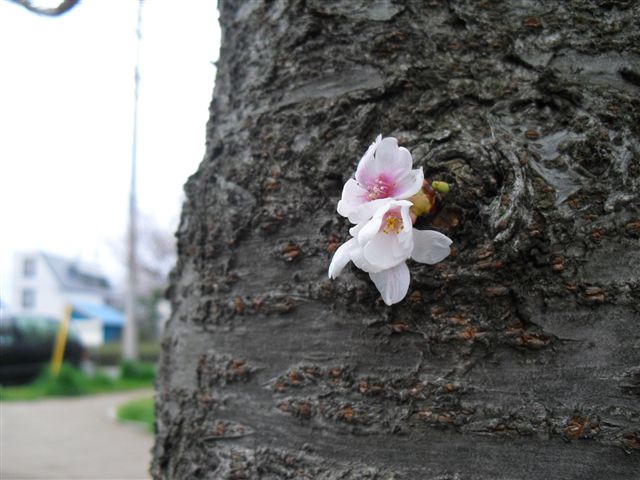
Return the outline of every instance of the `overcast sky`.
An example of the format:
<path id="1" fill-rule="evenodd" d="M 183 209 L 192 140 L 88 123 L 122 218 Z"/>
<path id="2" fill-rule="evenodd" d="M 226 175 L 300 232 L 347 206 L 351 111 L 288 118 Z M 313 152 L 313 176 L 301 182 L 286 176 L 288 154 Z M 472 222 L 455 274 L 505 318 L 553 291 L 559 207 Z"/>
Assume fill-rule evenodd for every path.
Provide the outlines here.
<path id="1" fill-rule="evenodd" d="M 37 16 L 6 0 L 0 0 L 0 298 L 9 301 L 12 252 L 36 249 L 101 264 L 116 280 L 121 273 L 111 245 L 124 239 L 130 176 L 137 7 L 137 0 L 85 0 L 68 14 L 55 18 Z M 168 230 L 176 230 L 185 179 L 196 170 L 204 152 L 205 127 L 213 86 L 219 46 L 216 0 L 149 0 L 143 7 L 138 152 L 138 208 Z"/>

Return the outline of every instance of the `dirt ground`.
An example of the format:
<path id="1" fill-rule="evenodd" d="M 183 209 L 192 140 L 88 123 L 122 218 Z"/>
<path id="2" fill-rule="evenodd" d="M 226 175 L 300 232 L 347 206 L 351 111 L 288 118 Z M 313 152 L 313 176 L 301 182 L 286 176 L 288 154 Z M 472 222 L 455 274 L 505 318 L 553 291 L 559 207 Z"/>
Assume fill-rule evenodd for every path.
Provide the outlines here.
<path id="1" fill-rule="evenodd" d="M 28 402 L 0 402 L 0 480 L 29 479 L 137 480 L 150 478 L 148 471 L 153 437 L 136 425 L 125 425 L 117 423 L 114 418 L 116 406 L 132 399 L 151 395 L 152 391 L 137 391 L 123 393 L 59 399 L 52 399 Z"/>

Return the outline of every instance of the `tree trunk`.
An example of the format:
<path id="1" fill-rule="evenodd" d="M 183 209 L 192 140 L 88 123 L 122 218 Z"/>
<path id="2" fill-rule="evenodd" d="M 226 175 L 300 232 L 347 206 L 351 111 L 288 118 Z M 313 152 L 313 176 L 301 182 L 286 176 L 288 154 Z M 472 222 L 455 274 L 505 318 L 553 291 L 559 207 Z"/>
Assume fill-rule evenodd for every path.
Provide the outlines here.
<path id="1" fill-rule="evenodd" d="M 178 238 L 179 257 L 169 292 L 174 310 L 165 334 L 157 395 L 157 433 L 152 471 L 155 478 L 295 479 L 599 479 L 636 478 L 640 469 L 640 179 L 640 67 L 639 2 L 616 0 L 558 2 L 510 1 L 364 1 L 285 0 L 269 2 L 221 0 L 222 48 L 207 137 L 207 153 L 197 173 L 190 178 Z M 410 292 L 403 302 L 387 308 L 367 275 L 351 266 L 335 281 L 327 279 L 327 267 L 337 246 L 348 238 L 348 222 L 335 212 L 342 187 L 376 134 L 397 137 L 429 179 L 448 181 L 453 187 L 436 216 L 418 226 L 436 229 L 453 238 L 453 254 L 436 267 L 412 263 Z"/>

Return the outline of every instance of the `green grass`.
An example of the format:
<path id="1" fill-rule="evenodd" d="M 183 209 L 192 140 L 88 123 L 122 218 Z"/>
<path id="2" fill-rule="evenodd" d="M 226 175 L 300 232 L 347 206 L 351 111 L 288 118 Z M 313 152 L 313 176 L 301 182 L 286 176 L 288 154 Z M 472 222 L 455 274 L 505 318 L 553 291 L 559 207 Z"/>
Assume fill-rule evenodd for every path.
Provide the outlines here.
<path id="1" fill-rule="evenodd" d="M 152 433 L 154 432 L 155 413 L 154 408 L 154 400 L 151 396 L 147 398 L 142 398 L 130 401 L 122 405 L 117 408 L 117 417 L 119 421 L 124 422 L 130 421 L 143 424 L 147 430 Z"/>
<path id="2" fill-rule="evenodd" d="M 121 374 L 118 378 L 113 379 L 101 373 L 90 375 L 64 363 L 58 376 L 54 377 L 48 368 L 35 380 L 30 384 L 22 386 L 0 387 L 0 401 L 16 401 L 33 400 L 46 397 L 57 397 L 74 396 L 121 391 L 144 388 L 152 388 L 154 376 L 150 376 L 150 371 L 154 371 L 153 365 L 145 364 L 134 364 L 121 368 Z"/>

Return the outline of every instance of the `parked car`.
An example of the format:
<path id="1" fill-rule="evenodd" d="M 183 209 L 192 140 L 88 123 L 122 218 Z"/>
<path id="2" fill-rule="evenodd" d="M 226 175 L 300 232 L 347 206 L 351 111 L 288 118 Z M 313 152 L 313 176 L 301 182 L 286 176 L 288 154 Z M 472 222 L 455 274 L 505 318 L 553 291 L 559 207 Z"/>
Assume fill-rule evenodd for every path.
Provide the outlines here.
<path id="1" fill-rule="evenodd" d="M 59 326 L 59 322 L 55 319 L 41 316 L 16 316 L 3 319 L 0 324 L 0 384 L 14 384 L 27 383 L 36 378 L 42 370 L 50 364 L 54 345 Z M 66 346 L 63 360 L 79 367 L 81 363 L 87 356 L 87 352 L 75 335 L 70 331 Z"/>

